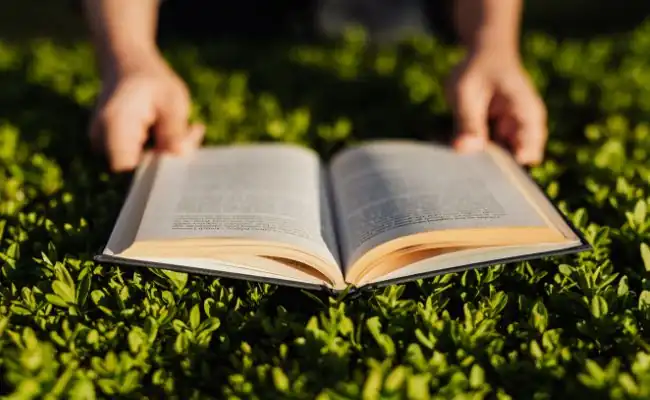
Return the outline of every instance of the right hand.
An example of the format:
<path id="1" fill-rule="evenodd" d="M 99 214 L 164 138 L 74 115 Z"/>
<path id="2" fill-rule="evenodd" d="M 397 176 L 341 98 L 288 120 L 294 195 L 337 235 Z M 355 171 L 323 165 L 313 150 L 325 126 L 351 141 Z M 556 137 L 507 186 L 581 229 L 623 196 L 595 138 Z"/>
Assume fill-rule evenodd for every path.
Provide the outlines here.
<path id="1" fill-rule="evenodd" d="M 205 130 L 203 125 L 188 125 L 191 101 L 187 87 L 184 83 L 165 62 L 161 56 L 157 55 L 129 65 L 111 66 L 104 78 L 104 86 L 90 128 L 90 137 L 94 148 L 106 153 L 111 170 L 118 172 L 134 169 L 138 164 L 151 128 L 154 134 L 156 150 L 177 154 L 186 153 L 200 146 Z"/>

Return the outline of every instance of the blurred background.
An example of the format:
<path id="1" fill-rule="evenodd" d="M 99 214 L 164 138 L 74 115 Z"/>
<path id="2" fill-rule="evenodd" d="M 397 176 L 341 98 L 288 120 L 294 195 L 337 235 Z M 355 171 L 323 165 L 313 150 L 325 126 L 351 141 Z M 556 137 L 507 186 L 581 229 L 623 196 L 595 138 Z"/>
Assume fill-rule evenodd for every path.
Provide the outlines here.
<path id="1" fill-rule="evenodd" d="M 287 0 L 271 1 L 251 0 L 229 1 L 199 0 L 167 0 L 161 10 L 161 38 L 184 38 L 196 40 L 233 35 L 244 37 L 269 38 L 285 37 L 300 38 L 311 37 L 316 0 Z M 628 30 L 639 24 L 650 12 L 650 1 L 640 0 L 611 1 L 607 0 L 526 0 L 525 5 L 524 30 L 543 31 L 558 37 L 583 37 L 595 34 L 610 34 Z M 0 1 L 0 38 L 20 40 L 38 37 L 58 38 L 62 40 L 78 39 L 86 34 L 77 0 L 32 0 L 10 1 Z M 447 16 L 451 0 L 431 0 L 424 3 L 425 12 L 436 34 L 446 38 L 451 38 L 449 22 Z"/>
<path id="2" fill-rule="evenodd" d="M 394 46 L 373 51 L 360 38 L 339 42 L 320 42 L 316 31 L 319 0 L 237 1 L 192 0 L 165 0 L 160 8 L 159 43 L 177 72 L 185 79 L 192 91 L 198 117 L 208 123 L 207 139 L 212 142 L 267 139 L 300 142 L 313 146 L 326 155 L 352 137 L 396 135 L 418 137 L 450 130 L 450 119 L 442 93 L 443 80 L 458 58 L 452 47 L 454 36 L 450 20 L 452 0 L 427 0 L 421 4 L 432 40 L 405 47 Z M 582 141 L 584 127 L 607 113 L 629 111 L 633 117 L 648 102 L 644 83 L 626 71 L 640 71 L 646 67 L 644 22 L 650 14 L 649 0 L 529 0 L 524 2 L 523 34 L 526 39 L 522 45 L 526 63 L 549 108 L 551 137 L 562 137 L 562 141 Z M 43 148 L 66 166 L 71 155 L 85 154 L 88 147 L 70 148 L 64 136 L 84 137 L 89 114 L 99 85 L 79 0 L 0 1 L 0 59 L 6 58 L 3 77 L 0 73 L 0 86 L 7 88 L 0 96 L 0 116 L 19 126 L 24 135 L 50 129 L 64 134 L 41 134 L 49 140 L 62 141 Z M 342 5 L 346 0 L 333 0 Z"/>

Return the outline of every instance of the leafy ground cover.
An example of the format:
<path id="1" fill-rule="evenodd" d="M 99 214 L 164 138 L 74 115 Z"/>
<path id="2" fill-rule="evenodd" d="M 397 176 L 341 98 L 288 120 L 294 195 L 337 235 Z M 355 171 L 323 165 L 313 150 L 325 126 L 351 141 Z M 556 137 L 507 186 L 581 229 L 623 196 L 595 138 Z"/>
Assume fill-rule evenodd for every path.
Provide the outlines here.
<path id="1" fill-rule="evenodd" d="M 89 153 L 85 133 L 88 114 L 99 86 L 88 44 L 63 45 L 41 40 L 24 44 L 0 43 L 0 395 L 9 399 L 48 398 L 303 398 L 307 399 L 488 398 L 650 398 L 650 185 L 650 22 L 620 37 L 559 41 L 541 34 L 528 33 L 523 44 L 526 64 L 549 107 L 551 136 L 546 163 L 530 172 L 596 247 L 592 253 L 498 266 L 392 287 L 349 300 L 280 287 L 144 269 L 119 268 L 92 262 L 90 257 L 105 240 L 123 200 L 130 177 L 108 174 L 101 160 Z M 259 140 L 289 141 L 316 148 L 325 156 L 343 145 L 366 137 L 395 136 L 426 138 L 449 129 L 450 119 L 442 94 L 442 80 L 462 53 L 433 39 L 420 39 L 396 48 L 370 49 L 358 31 L 337 46 L 283 45 L 170 45 L 166 50 L 170 61 L 189 83 L 195 100 L 195 117 L 208 123 L 207 143 Z"/>

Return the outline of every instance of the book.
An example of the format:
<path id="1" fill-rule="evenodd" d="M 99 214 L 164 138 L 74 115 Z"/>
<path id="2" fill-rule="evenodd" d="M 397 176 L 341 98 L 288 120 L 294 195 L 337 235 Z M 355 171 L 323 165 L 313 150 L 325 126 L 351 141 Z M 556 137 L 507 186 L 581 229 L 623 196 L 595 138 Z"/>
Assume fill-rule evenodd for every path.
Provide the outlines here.
<path id="1" fill-rule="evenodd" d="M 106 245 L 95 257 L 97 261 L 136 267 L 151 267 L 336 292 L 356 290 L 406 282 L 449 272 L 588 250 L 591 246 L 506 150 L 494 144 L 479 153 L 460 154 L 444 144 L 405 140 L 374 140 L 341 149 L 325 162 L 316 152 L 303 146 L 277 143 L 255 143 L 203 147 L 189 155 L 181 156 L 148 153 L 135 172 L 133 181 Z"/>

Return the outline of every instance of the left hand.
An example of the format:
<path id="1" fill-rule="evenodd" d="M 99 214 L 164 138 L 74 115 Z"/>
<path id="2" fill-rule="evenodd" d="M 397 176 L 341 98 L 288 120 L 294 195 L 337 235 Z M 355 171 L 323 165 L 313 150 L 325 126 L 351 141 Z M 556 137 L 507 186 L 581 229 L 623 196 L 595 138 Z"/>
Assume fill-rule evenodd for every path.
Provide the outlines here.
<path id="1" fill-rule="evenodd" d="M 489 120 L 494 121 L 494 138 L 509 147 L 518 163 L 528 165 L 538 164 L 543 160 L 547 137 L 547 113 L 545 105 L 535 89 L 517 55 L 478 50 L 470 52 L 465 60 L 457 66 L 450 78 L 447 88 L 447 96 L 454 114 L 456 129 L 453 145 L 459 151 L 465 152 L 481 150 L 489 140 Z"/>

